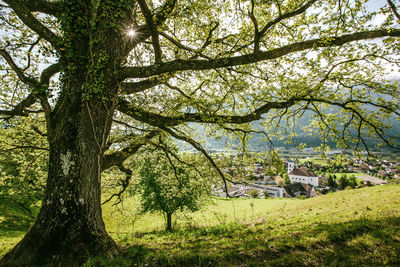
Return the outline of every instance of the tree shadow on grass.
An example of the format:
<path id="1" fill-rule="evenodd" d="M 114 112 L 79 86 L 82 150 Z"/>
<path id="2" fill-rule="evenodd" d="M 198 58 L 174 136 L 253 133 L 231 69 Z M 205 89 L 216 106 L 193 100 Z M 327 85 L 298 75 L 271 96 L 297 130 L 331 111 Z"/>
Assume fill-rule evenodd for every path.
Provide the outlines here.
<path id="1" fill-rule="evenodd" d="M 113 259 L 109 259 L 102 257 L 96 257 L 89 259 L 89 261 L 83 266 L 88 267 L 96 266 L 94 267 L 105 266 L 137 266 L 139 263 L 139 266 L 143 266 L 148 253 L 152 251 L 144 246 L 140 245 L 133 245 L 128 248 L 124 249 L 119 257 Z"/>
<path id="2" fill-rule="evenodd" d="M 279 251 L 281 256 L 271 260 L 268 265 L 275 266 L 400 266 L 400 217 L 389 217 L 389 218 L 373 220 L 371 219 L 358 219 L 343 223 L 327 224 L 321 224 L 303 232 L 292 242 L 288 240 L 284 240 L 283 245 L 286 245 L 286 249 Z"/>
<path id="3" fill-rule="evenodd" d="M 7 207 L 0 206 L 0 258 L 10 249 L 15 246 L 24 235 L 29 229 L 33 223 L 34 219 L 30 216 L 25 215 L 27 214 L 20 213 Z"/>
<path id="4" fill-rule="evenodd" d="M 25 213 L 11 207 L 9 207 L 13 205 L 0 205 L 0 236 L 3 237 L 11 238 L 23 236 L 30 228 L 34 221 L 34 215 L 28 215 Z"/>
<path id="5" fill-rule="evenodd" d="M 182 231 L 171 234 L 158 233 L 152 242 L 143 235 L 142 246 L 132 246 L 119 258 L 106 264 L 98 261 L 96 266 L 232 266 L 396 266 L 400 265 L 400 217 L 389 217 L 375 220 L 362 218 L 342 223 L 324 224 L 317 224 L 303 228 L 294 228 L 294 233 L 281 234 L 277 236 L 273 234 L 274 226 L 263 224 L 252 226 L 241 225 L 237 227 L 218 226 L 214 227 Z"/>

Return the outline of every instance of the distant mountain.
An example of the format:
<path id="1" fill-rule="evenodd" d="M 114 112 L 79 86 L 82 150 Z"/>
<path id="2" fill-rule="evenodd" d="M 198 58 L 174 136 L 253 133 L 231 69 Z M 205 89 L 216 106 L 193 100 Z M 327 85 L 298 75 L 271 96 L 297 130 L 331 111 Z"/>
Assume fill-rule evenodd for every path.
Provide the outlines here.
<path id="1" fill-rule="evenodd" d="M 301 144 L 305 144 L 308 147 L 317 147 L 321 145 L 321 139 L 314 134 L 313 136 L 303 130 L 306 126 L 310 125 L 311 117 L 308 113 L 304 116 L 296 121 L 296 128 L 295 126 L 296 137 L 292 138 L 291 142 L 288 144 L 288 138 L 280 138 L 272 137 L 271 140 L 274 148 L 280 147 L 289 148 L 293 148 L 297 147 Z M 211 137 L 206 137 L 204 133 L 204 126 L 194 124 L 190 126 L 197 130 L 199 137 L 205 140 L 204 147 L 208 150 L 224 150 L 229 147 L 234 150 L 240 145 L 239 141 L 233 141 L 228 137 L 215 138 Z M 248 140 L 248 149 L 251 151 L 266 151 L 270 149 L 271 145 L 269 141 L 265 140 L 265 136 L 261 134 L 255 134 Z M 391 118 L 388 122 L 392 123 L 392 127 L 389 131 L 388 134 L 395 136 L 395 135 L 399 136 L 400 130 L 400 121 Z M 366 138 L 367 145 L 373 149 L 379 144 L 381 143 L 381 140 L 369 138 Z M 184 150 L 192 150 L 191 146 L 178 141 L 180 147 Z M 336 143 L 331 141 L 327 143 L 331 148 L 336 148 Z M 379 150 L 392 150 L 386 146 L 382 146 Z M 255 129 L 262 130 L 262 126 L 256 123 Z"/>

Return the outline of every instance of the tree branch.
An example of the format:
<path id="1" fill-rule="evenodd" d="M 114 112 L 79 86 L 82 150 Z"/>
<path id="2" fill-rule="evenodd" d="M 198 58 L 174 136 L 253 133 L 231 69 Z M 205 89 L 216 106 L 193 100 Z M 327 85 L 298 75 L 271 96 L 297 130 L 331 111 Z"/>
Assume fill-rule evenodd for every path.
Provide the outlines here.
<path id="1" fill-rule="evenodd" d="M 40 78 L 40 82 L 41 86 L 45 86 L 45 89 L 49 87 L 50 80 L 52 76 L 53 76 L 60 71 L 60 63 L 56 63 L 49 66 L 44 70 L 42 72 Z M 44 110 L 46 121 L 47 131 L 50 132 L 51 126 L 51 118 L 50 120 L 51 107 L 47 97 L 46 92 L 39 91 L 39 97 L 41 105 Z"/>
<path id="2" fill-rule="evenodd" d="M 9 53 L 4 49 L 0 49 L 0 53 L 5 60 L 6 60 L 8 64 L 13 70 L 17 75 L 20 80 L 25 84 L 32 87 L 36 87 L 37 85 L 37 81 L 34 79 L 25 75 L 22 70 L 23 69 L 19 68 Z"/>
<path id="3" fill-rule="evenodd" d="M 387 0 L 388 3 L 393 12 L 398 20 L 399 22 L 400 20 L 400 14 L 399 14 L 395 5 L 391 0 Z"/>
<path id="4" fill-rule="evenodd" d="M 272 141 L 266 132 L 264 131 L 246 130 L 238 128 L 232 128 L 221 124 L 220 127 L 228 131 L 233 132 L 239 132 L 245 135 L 248 134 L 257 134 L 264 135 L 266 139 L 267 139 L 271 149 L 273 148 L 273 143 Z"/>
<path id="5" fill-rule="evenodd" d="M 252 112 L 245 115 L 215 115 L 196 113 L 185 113 L 179 116 L 169 117 L 153 113 L 136 108 L 127 101 L 121 98 L 120 98 L 116 109 L 138 121 L 140 121 L 156 127 L 160 127 L 175 126 L 185 122 L 214 123 L 226 123 L 241 124 L 259 120 L 262 114 L 266 113 L 272 109 L 283 109 L 292 106 L 302 100 L 307 100 L 307 98 L 294 97 L 284 102 L 270 102 L 256 109 Z"/>
<path id="6" fill-rule="evenodd" d="M 204 177 L 204 176 L 202 172 L 197 168 L 196 163 L 190 163 L 183 160 L 174 152 L 170 150 L 166 144 L 162 142 L 162 139 L 159 139 L 159 144 L 149 141 L 149 145 L 150 144 L 154 146 L 163 150 L 164 152 L 165 153 L 170 155 L 176 160 L 180 163 L 190 167 L 194 169 L 203 179 Z M 173 161 L 171 160 L 173 159 L 169 158 L 170 161 Z"/>
<path id="7" fill-rule="evenodd" d="M 159 34 L 156 26 L 153 19 L 153 16 L 146 2 L 146 0 L 138 0 L 139 5 L 141 9 L 146 21 L 151 33 L 153 48 L 154 48 L 155 60 L 156 63 L 160 63 L 161 61 L 162 54 L 159 41 Z"/>
<path id="8" fill-rule="evenodd" d="M 129 145 L 123 149 L 110 154 L 104 156 L 102 167 L 102 171 L 103 171 L 112 167 L 112 166 L 116 166 L 120 165 L 129 157 L 138 151 L 141 147 L 147 143 L 147 140 L 152 138 L 158 134 L 160 132 L 156 131 L 152 131 L 143 136 L 140 136 L 143 138 L 137 142 Z"/>
<path id="9" fill-rule="evenodd" d="M 262 115 L 273 109 L 286 109 L 302 101 L 310 102 L 318 102 L 341 107 L 357 115 L 358 118 L 373 128 L 376 134 L 390 147 L 394 148 L 380 131 L 378 127 L 363 117 L 361 113 L 348 105 L 353 103 L 366 104 L 385 109 L 386 110 L 399 116 L 400 113 L 396 107 L 387 106 L 368 101 L 350 99 L 339 102 L 326 99 L 315 98 L 308 96 L 303 97 L 295 97 L 283 102 L 270 102 L 256 109 L 252 112 L 245 115 L 215 115 L 195 113 L 187 113 L 174 117 L 169 117 L 135 108 L 126 101 L 121 99 L 117 105 L 117 109 L 136 120 L 164 130 L 166 127 L 175 126 L 187 122 L 209 123 L 218 124 L 224 123 L 241 124 L 247 123 L 253 121 L 259 120 Z"/>
<path id="10" fill-rule="evenodd" d="M 13 116 L 29 116 L 27 115 L 31 112 L 26 109 L 35 103 L 37 99 L 37 96 L 33 93 L 31 93 L 23 100 L 15 106 L 14 107 L 13 109 L 9 110 L 0 110 L 0 115 Z"/>
<path id="11" fill-rule="evenodd" d="M 155 25 L 159 26 L 162 25 L 171 14 L 175 7 L 177 0 L 166 0 L 165 3 L 160 10 L 160 11 L 157 12 L 154 17 L 154 21 Z"/>
<path id="12" fill-rule="evenodd" d="M 269 29 L 283 20 L 289 18 L 296 16 L 303 13 L 316 2 L 318 1 L 316 0 L 311 0 L 307 2 L 304 5 L 297 9 L 291 12 L 285 13 L 286 14 L 281 14 L 275 19 L 269 22 L 261 29 L 260 33 L 262 38 Z"/>
<path id="13" fill-rule="evenodd" d="M 141 92 L 151 88 L 157 85 L 161 84 L 167 80 L 168 79 L 166 79 L 162 77 L 154 77 L 143 81 L 137 82 L 125 82 L 120 85 L 121 91 L 124 94 L 131 94 Z"/>
<path id="14" fill-rule="evenodd" d="M 202 53 L 206 48 L 208 46 L 212 43 L 211 40 L 213 33 L 219 26 L 219 22 L 216 22 L 214 26 L 210 29 L 207 37 L 205 41 L 200 49 L 196 51 L 196 55 L 195 55 L 190 59 L 195 58 L 199 55 L 203 57 L 203 58 L 210 59 L 209 57 L 202 54 Z M 212 24 L 213 23 L 209 24 L 212 25 Z"/>
<path id="15" fill-rule="evenodd" d="M 151 31 L 149 26 L 148 24 L 136 27 L 137 36 L 139 36 L 137 38 L 133 38 L 129 41 L 127 46 L 125 50 L 125 54 L 129 54 L 130 51 L 135 48 L 138 44 L 143 42 L 147 39 L 152 36 Z M 155 14 L 153 19 L 155 27 L 161 26 L 166 20 L 170 15 L 174 9 L 177 0 L 166 0 L 166 1 L 162 8 Z"/>
<path id="16" fill-rule="evenodd" d="M 192 57 L 193 58 L 197 57 L 197 55 L 202 57 L 203 58 L 207 59 L 211 59 L 211 58 L 201 53 L 201 50 L 197 50 L 193 48 L 183 45 L 182 43 L 175 39 L 171 36 L 164 32 L 160 32 L 160 35 L 167 39 L 169 41 L 174 45 L 180 49 L 188 51 L 194 54 Z M 206 45 L 207 41 L 206 41 L 203 46 Z M 210 33 L 211 35 L 211 32 Z"/>
<path id="17" fill-rule="evenodd" d="M 117 202 L 112 205 L 116 205 L 122 202 L 122 198 L 121 197 L 128 187 L 129 186 L 132 175 L 133 172 L 129 169 L 123 166 L 122 161 L 117 167 L 123 172 L 127 175 L 126 176 L 124 180 L 121 180 L 121 186 L 122 186 L 121 190 L 117 193 L 112 194 L 109 198 L 102 203 L 102 205 L 103 205 L 109 202 L 115 197 L 117 197 Z"/>
<path id="18" fill-rule="evenodd" d="M 34 90 L 34 92 L 30 93 L 26 98 L 19 103 L 11 110 L 0 110 L 0 115 L 15 116 L 27 116 L 29 112 L 26 109 L 35 103 L 37 99 L 37 95 Z M 34 79 L 25 75 L 21 69 L 17 65 L 9 53 L 4 49 L 0 49 L 0 53 L 9 65 L 17 75 L 20 80 L 25 84 L 33 88 L 38 88 L 38 82 Z"/>
<path id="19" fill-rule="evenodd" d="M 164 127 L 160 127 L 160 129 L 161 129 L 168 133 L 175 138 L 186 142 L 193 146 L 195 149 L 202 153 L 204 157 L 208 160 L 213 167 L 218 173 L 222 179 L 224 184 L 225 192 L 228 197 L 231 197 L 228 192 L 228 190 L 227 181 L 228 181 L 235 184 L 236 183 L 226 178 L 221 169 L 217 166 L 215 162 L 212 158 L 202 146 L 198 143 L 192 139 L 186 136 L 179 135 L 175 132 L 168 128 Z"/>
<path id="20" fill-rule="evenodd" d="M 0 49 L 0 53 L 10 66 L 15 72 L 20 80 L 24 83 L 32 88 L 32 92 L 23 100 L 18 104 L 11 110 L 0 110 L 0 114 L 10 116 L 27 116 L 32 111 L 28 111 L 27 108 L 34 104 L 38 98 L 40 98 L 42 106 L 44 109 L 46 115 L 50 115 L 50 104 L 48 103 L 44 93 L 41 89 L 43 86 L 48 87 L 49 83 L 51 77 L 58 72 L 60 67 L 58 63 L 51 65 L 42 72 L 39 83 L 36 79 L 26 76 L 21 69 L 17 65 L 9 53 L 5 49 Z"/>
<path id="21" fill-rule="evenodd" d="M 52 2 L 44 0 L 36 0 L 32 1 L 25 1 L 25 3 L 30 11 L 33 12 L 38 12 L 43 13 L 57 17 L 58 13 L 60 10 L 60 6 L 59 2 Z"/>
<path id="22" fill-rule="evenodd" d="M 57 47 L 57 42 L 58 36 L 55 34 L 32 15 L 31 11 L 27 5 L 25 5 L 28 1 L 9 0 L 4 0 L 14 11 L 22 22 L 28 27 L 35 32 L 41 37 L 50 43 L 53 47 Z M 30 2 L 36 2 L 34 1 L 29 1 Z M 35 6 L 35 4 L 32 5 Z M 40 1 L 43 2 L 45 1 Z"/>
<path id="23" fill-rule="evenodd" d="M 170 72 L 192 70 L 204 70 L 249 64 L 267 60 L 275 59 L 295 52 L 303 51 L 308 49 L 338 46 L 351 42 L 356 41 L 379 38 L 391 36 L 397 37 L 400 36 L 400 29 L 384 29 L 353 33 L 344 35 L 337 37 L 330 37 L 314 39 L 287 45 L 267 51 L 260 51 L 250 54 L 238 56 L 208 60 L 176 60 L 164 63 L 141 67 L 123 67 L 120 71 L 119 75 L 121 80 L 128 78 L 144 78 Z"/>
<path id="24" fill-rule="evenodd" d="M 339 106 L 343 108 L 349 108 L 349 104 L 355 103 L 369 105 L 387 110 L 388 111 L 395 114 L 400 117 L 400 111 L 398 106 L 397 111 L 395 108 L 379 104 L 369 101 L 360 100 L 354 99 L 349 99 L 342 102 L 332 101 L 334 100 L 324 99 L 311 97 L 310 96 L 309 101 L 324 103 L 331 105 L 338 106 Z"/>
<path id="25" fill-rule="evenodd" d="M 265 35 L 268 30 L 283 20 L 296 16 L 305 12 L 308 8 L 314 4 L 317 0 L 311 0 L 299 8 L 291 12 L 290 12 L 283 14 L 279 13 L 280 15 L 275 19 L 267 23 L 261 30 L 262 31 L 258 31 L 258 25 L 255 29 L 254 48 L 255 52 L 259 51 L 260 45 L 260 41 Z"/>
<path id="26" fill-rule="evenodd" d="M 361 125 L 363 122 L 371 127 L 375 133 L 387 146 L 400 151 L 400 147 L 396 147 L 390 143 L 390 142 L 387 137 L 389 136 L 384 136 L 383 129 L 379 127 L 375 124 L 367 119 L 357 110 L 352 107 L 348 106 L 348 104 L 353 103 L 358 103 L 369 104 L 383 108 L 385 108 L 383 106 L 369 102 L 365 101 L 349 100 L 350 101 L 339 102 L 333 101 L 326 99 L 311 98 L 310 101 L 323 103 L 335 106 L 341 107 L 342 109 L 350 111 L 358 117 Z M 395 113 L 396 115 L 400 115 L 399 112 L 390 108 L 386 108 L 388 110 Z M 359 131 L 358 138 L 362 140 L 364 143 L 364 139 L 361 136 L 360 129 Z"/>
<path id="27" fill-rule="evenodd" d="M 56 63 L 49 66 L 44 70 L 42 72 L 40 78 L 40 83 L 48 86 L 50 82 L 51 77 L 52 77 L 59 72 L 60 72 L 60 64 L 58 63 Z"/>
<path id="28" fill-rule="evenodd" d="M 22 70 L 23 72 L 29 69 L 31 64 L 31 53 L 34 48 L 38 43 L 39 45 L 39 43 L 41 39 L 41 37 L 38 37 L 36 41 L 31 44 L 30 47 L 27 52 L 27 64 L 23 70 Z"/>

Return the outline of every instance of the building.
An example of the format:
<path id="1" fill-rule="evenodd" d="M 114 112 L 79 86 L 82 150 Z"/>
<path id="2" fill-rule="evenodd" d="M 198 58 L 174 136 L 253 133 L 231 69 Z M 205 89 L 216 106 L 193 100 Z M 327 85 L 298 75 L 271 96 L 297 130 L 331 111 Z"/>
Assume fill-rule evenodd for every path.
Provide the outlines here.
<path id="1" fill-rule="evenodd" d="M 302 183 L 294 183 L 283 187 L 284 192 L 284 197 L 293 198 L 299 198 L 300 196 L 304 196 L 308 198 L 314 197 L 316 194 L 316 192 L 314 186 Z"/>
<path id="2" fill-rule="evenodd" d="M 274 186 L 267 186 L 264 191 L 266 191 L 268 195 L 268 196 L 273 197 L 284 197 L 284 189 L 282 187 Z"/>
<path id="3" fill-rule="evenodd" d="M 302 167 L 303 168 L 298 168 L 300 169 L 295 168 L 290 172 L 289 173 L 289 177 L 291 184 L 296 183 L 300 183 L 312 185 L 317 187 L 319 184 L 319 178 L 317 175 L 310 171 L 306 168 Z"/>
<path id="4" fill-rule="evenodd" d="M 286 163 L 288 164 L 287 165 L 288 173 L 292 172 L 295 168 L 295 163 L 290 161 Z"/>
<path id="5" fill-rule="evenodd" d="M 228 192 L 231 197 L 250 197 L 249 192 L 253 190 L 257 190 L 259 193 L 258 198 L 264 198 L 264 194 L 267 193 L 269 197 L 284 197 L 284 189 L 281 187 L 269 185 L 265 185 L 257 184 L 248 185 L 238 184 L 239 185 L 235 185 L 228 188 Z M 220 188 L 215 188 L 213 191 L 213 195 L 221 197 L 226 197 L 226 194 L 224 190 Z"/>

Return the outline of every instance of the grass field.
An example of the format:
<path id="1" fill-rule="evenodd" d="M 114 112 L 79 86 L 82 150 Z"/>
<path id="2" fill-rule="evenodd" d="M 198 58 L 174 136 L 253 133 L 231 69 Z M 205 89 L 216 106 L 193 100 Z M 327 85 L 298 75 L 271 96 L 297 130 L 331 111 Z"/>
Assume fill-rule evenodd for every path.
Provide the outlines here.
<path id="1" fill-rule="evenodd" d="M 314 162 L 312 163 L 317 164 L 323 166 L 328 166 L 327 160 L 319 157 L 309 157 L 307 158 L 298 160 L 302 163 L 309 161 Z"/>
<path id="2" fill-rule="evenodd" d="M 347 190 L 305 200 L 291 199 L 215 199 L 198 212 L 190 214 L 177 213 L 176 230 L 170 233 L 164 231 L 164 221 L 162 215 L 146 215 L 142 216 L 135 214 L 135 206 L 137 202 L 132 198 L 124 202 L 124 209 L 118 209 L 110 205 L 104 207 L 104 217 L 107 229 L 113 237 L 124 249 L 124 253 L 118 258 L 111 261 L 99 258 L 92 258 L 86 266 L 385 266 L 400 266 L 400 185 L 385 185 L 352 190 Z M 1 254 L 11 247 L 22 237 L 26 228 L 14 229 L 0 229 Z"/>

